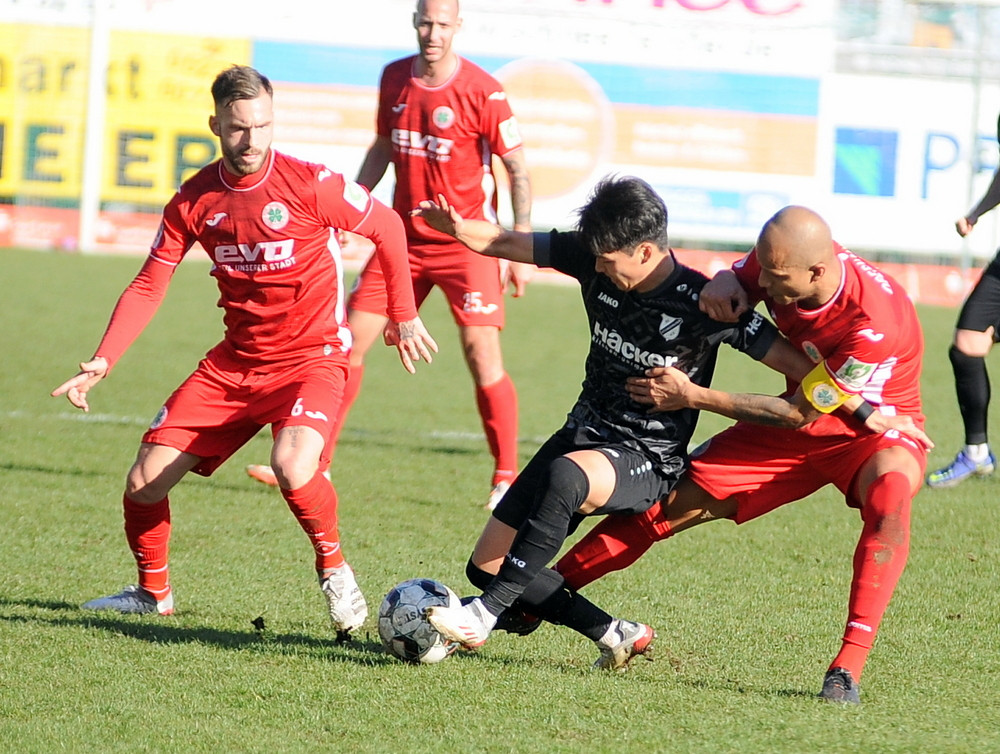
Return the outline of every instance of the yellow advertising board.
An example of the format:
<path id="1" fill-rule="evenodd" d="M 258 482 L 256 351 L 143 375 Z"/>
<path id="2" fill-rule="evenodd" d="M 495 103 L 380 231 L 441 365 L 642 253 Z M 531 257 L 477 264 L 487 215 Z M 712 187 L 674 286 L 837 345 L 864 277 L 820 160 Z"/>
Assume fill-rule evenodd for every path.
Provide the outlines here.
<path id="1" fill-rule="evenodd" d="M 79 195 L 82 171 L 87 75 L 87 33 L 85 29 L 67 27 L 0 24 L 0 196 L 13 197 L 23 194 L 35 197 L 75 200 Z"/>
<path id="2" fill-rule="evenodd" d="M 208 128 L 208 119 L 213 110 L 209 87 L 217 73 L 232 63 L 249 64 L 251 47 L 248 40 L 210 38 L 130 32 L 115 32 L 112 36 L 102 182 L 102 198 L 106 201 L 145 204 L 164 204 L 181 183 L 202 166 L 216 157 L 217 141 Z"/>
<path id="3" fill-rule="evenodd" d="M 209 88 L 215 75 L 228 65 L 250 61 L 250 41 L 114 30 L 110 38 L 101 189 L 102 201 L 144 205 L 163 205 L 181 182 L 216 155 L 216 141 L 206 125 L 212 110 Z M 0 24 L 0 197 L 29 197 L 74 204 L 80 196 L 85 133 L 90 37 L 87 28 Z"/>

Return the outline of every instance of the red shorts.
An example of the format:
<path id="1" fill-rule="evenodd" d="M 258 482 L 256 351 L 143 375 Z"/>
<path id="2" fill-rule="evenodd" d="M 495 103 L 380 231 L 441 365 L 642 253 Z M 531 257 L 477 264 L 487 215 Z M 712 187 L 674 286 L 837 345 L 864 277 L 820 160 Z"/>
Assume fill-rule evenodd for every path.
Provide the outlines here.
<path id="1" fill-rule="evenodd" d="M 772 428 L 746 423 L 738 423 L 714 437 L 695 452 L 686 476 L 716 499 L 736 498 L 737 504 L 736 523 L 742 523 L 767 513 L 785 504 L 802 499 L 828 484 L 833 484 L 843 493 L 849 507 L 861 507 L 861 502 L 856 495 L 853 482 L 859 469 L 876 451 L 895 446 L 904 447 L 915 457 L 922 471 L 926 468 L 926 453 L 918 444 L 894 431 L 881 434 L 867 434 L 856 437 L 810 435 L 796 430 Z"/>
<path id="2" fill-rule="evenodd" d="M 454 319 L 459 326 L 487 325 L 502 328 L 504 324 L 504 293 L 501 284 L 499 263 L 496 258 L 482 256 L 463 247 L 446 247 L 431 250 L 410 248 L 409 261 L 416 303 L 418 309 L 435 285 L 441 288 L 449 303 Z M 350 309 L 385 315 L 387 308 L 387 297 L 384 278 L 377 256 L 372 254 L 354 285 L 348 303 Z"/>
<path id="3" fill-rule="evenodd" d="M 326 442 L 320 461 L 320 471 L 326 471 L 330 462 L 330 437 L 342 397 L 348 370 L 344 357 L 338 353 L 332 357 L 324 357 L 298 362 L 286 369 L 262 371 L 224 369 L 208 358 L 202 360 L 196 369 L 170 396 L 142 438 L 143 442 L 168 446 L 202 458 L 193 471 L 204 476 L 210 475 L 264 426 L 271 424 L 273 437 L 285 426 L 308 426 L 320 432 Z"/>

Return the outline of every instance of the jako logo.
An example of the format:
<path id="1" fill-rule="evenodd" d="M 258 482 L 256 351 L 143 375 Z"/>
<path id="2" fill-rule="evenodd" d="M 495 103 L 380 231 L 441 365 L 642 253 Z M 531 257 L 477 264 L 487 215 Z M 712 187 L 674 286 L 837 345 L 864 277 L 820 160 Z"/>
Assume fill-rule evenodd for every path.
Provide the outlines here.
<path id="1" fill-rule="evenodd" d="M 618 301 L 607 294 L 603 292 L 599 292 L 598 300 L 604 303 L 613 308 L 618 308 L 620 302 Z"/>
<path id="2" fill-rule="evenodd" d="M 393 129 L 391 136 L 392 142 L 402 150 L 425 151 L 440 157 L 449 156 L 455 141 L 423 134 L 419 132 L 401 129 Z"/>
<path id="3" fill-rule="evenodd" d="M 661 354 L 645 350 L 634 344 L 624 340 L 617 331 L 603 327 L 598 321 L 594 323 L 593 339 L 606 349 L 633 363 L 648 367 L 658 367 L 673 366 L 677 361 L 676 357 L 668 357 Z"/>
<path id="4" fill-rule="evenodd" d="M 294 239 L 285 239 L 280 241 L 258 242 L 251 248 L 248 244 L 226 245 L 217 246 L 214 250 L 213 256 L 217 264 L 234 264 L 259 261 L 272 262 L 284 260 L 293 256 L 294 244 Z"/>
<path id="5" fill-rule="evenodd" d="M 505 556 L 507 560 L 517 567 L 522 569 L 526 567 L 526 562 L 513 556 L 513 555 L 509 553 Z"/>

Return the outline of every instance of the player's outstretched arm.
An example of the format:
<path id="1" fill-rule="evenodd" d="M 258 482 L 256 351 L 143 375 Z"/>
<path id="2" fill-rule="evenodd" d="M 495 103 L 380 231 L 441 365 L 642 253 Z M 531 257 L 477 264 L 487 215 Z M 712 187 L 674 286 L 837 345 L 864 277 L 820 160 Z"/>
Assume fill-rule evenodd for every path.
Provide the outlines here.
<path id="1" fill-rule="evenodd" d="M 422 359 L 428 363 L 432 362 L 431 351 L 438 353 L 438 346 L 427 330 L 419 317 L 401 322 L 389 322 L 384 330 L 383 337 L 386 344 L 397 348 L 402 364 L 407 371 L 412 374 L 416 371 L 415 362 Z"/>
<path id="2" fill-rule="evenodd" d="M 627 379 L 626 388 L 631 398 L 639 404 L 649 406 L 649 413 L 678 410 L 684 408 L 710 411 L 730 418 L 764 425 L 793 428 L 804 426 L 815 419 L 820 414 L 803 400 L 796 400 L 798 394 L 789 399 L 777 396 L 741 393 L 730 393 L 700 386 L 692 382 L 684 372 L 673 367 L 657 367 L 645 371 L 645 377 L 632 377 Z"/>
<path id="3" fill-rule="evenodd" d="M 502 161 L 507 171 L 510 183 L 510 195 L 513 218 L 513 230 L 517 232 L 531 233 L 532 229 L 530 217 L 532 200 L 530 177 L 522 149 L 503 156 Z M 525 294 L 527 285 L 533 277 L 537 268 L 532 264 L 512 262 L 503 271 L 502 282 L 505 290 L 509 282 L 513 289 L 513 298 L 519 298 Z"/>
<path id="4" fill-rule="evenodd" d="M 101 380 L 106 376 L 110 366 L 104 357 L 97 356 L 89 361 L 80 364 L 80 371 L 73 377 L 62 384 L 50 393 L 53 398 L 65 394 L 72 405 L 89 413 L 89 405 L 87 399 L 88 392 Z"/>
<path id="5" fill-rule="evenodd" d="M 956 221 L 956 229 L 960 236 L 964 237 L 970 233 L 980 217 L 1000 204 L 1000 167 L 995 172 L 991 182 L 985 193 L 976 206 L 965 216 Z"/>
<path id="6" fill-rule="evenodd" d="M 931 439 L 915 422 L 910 415 L 890 415 L 884 414 L 877 408 L 870 404 L 859 395 L 855 395 L 840 407 L 841 412 L 852 414 L 862 421 L 867 429 L 874 433 L 878 434 L 889 431 L 896 431 L 914 440 L 927 450 L 933 449 L 935 445 Z"/>
<path id="7" fill-rule="evenodd" d="M 529 263 L 533 262 L 533 237 L 531 233 L 508 230 L 483 220 L 469 219 L 463 218 L 448 202 L 444 196 L 439 194 L 436 201 L 425 200 L 420 202 L 417 208 L 411 210 L 411 215 L 422 217 L 431 227 L 454 238 L 475 252 L 516 262 Z"/>
<path id="8" fill-rule="evenodd" d="M 391 160 L 392 154 L 392 145 L 390 140 L 383 136 L 377 136 L 366 154 L 358 173 L 356 181 L 370 191 L 374 189 L 384 175 Z"/>

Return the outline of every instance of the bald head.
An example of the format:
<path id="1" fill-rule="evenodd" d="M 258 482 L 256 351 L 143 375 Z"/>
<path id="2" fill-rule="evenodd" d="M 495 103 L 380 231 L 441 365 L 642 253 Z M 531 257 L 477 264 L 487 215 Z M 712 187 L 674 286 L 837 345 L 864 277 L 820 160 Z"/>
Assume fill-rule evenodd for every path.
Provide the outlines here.
<path id="1" fill-rule="evenodd" d="M 455 19 L 460 15 L 459 0 L 418 0 L 416 6 L 416 13 L 419 15 L 428 13 L 428 11 L 436 12 L 440 9 L 445 9 L 452 14 Z"/>
<path id="2" fill-rule="evenodd" d="M 819 263 L 829 263 L 834 257 L 833 239 L 829 226 L 816 212 L 805 207 L 795 205 L 784 207 L 765 223 L 758 240 L 758 253 L 762 248 L 772 261 L 780 263 L 780 266 L 807 268 Z"/>
<path id="3" fill-rule="evenodd" d="M 776 303 L 783 305 L 793 303 L 805 308 L 814 308 L 823 304 L 837 292 L 841 277 L 841 266 L 837 258 L 830 228 L 818 214 L 807 208 L 799 206 L 789 206 L 782 209 L 766 222 L 760 234 L 755 251 L 761 269 L 759 282 Z"/>

